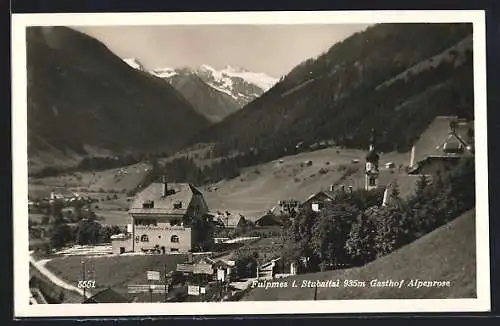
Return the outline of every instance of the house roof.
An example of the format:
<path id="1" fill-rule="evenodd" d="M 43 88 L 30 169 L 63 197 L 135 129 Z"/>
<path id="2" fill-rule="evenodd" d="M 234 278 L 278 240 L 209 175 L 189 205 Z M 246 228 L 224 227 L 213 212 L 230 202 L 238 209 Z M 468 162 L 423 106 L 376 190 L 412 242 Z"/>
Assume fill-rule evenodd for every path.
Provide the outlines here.
<path id="1" fill-rule="evenodd" d="M 232 214 L 228 216 L 227 217 L 224 213 L 223 215 L 216 215 L 214 218 L 214 220 L 216 220 L 223 224 L 224 226 L 229 227 L 235 227 L 239 224 L 242 219 L 244 220 L 246 219 L 242 216 L 238 214 Z"/>
<path id="2" fill-rule="evenodd" d="M 335 198 L 335 192 L 331 191 L 330 191 L 324 190 L 326 191 L 320 191 L 309 196 L 305 201 L 306 202 L 310 201 L 312 199 L 321 195 L 323 195 L 328 198 L 332 200 L 336 199 Z"/>
<path id="3" fill-rule="evenodd" d="M 134 214 L 158 214 L 179 215 L 183 215 L 185 214 L 194 194 L 202 194 L 197 188 L 190 184 L 186 183 L 169 183 L 167 188 L 176 191 L 168 196 L 163 197 L 163 183 L 153 183 L 136 195 L 136 196 L 132 204 L 129 209 L 129 213 Z M 147 201 L 154 201 L 154 208 L 143 208 L 143 203 Z M 181 208 L 174 207 L 175 202 L 181 202 Z"/>
<path id="4" fill-rule="evenodd" d="M 93 296 L 85 300 L 83 303 L 126 303 L 130 301 L 125 297 L 119 294 L 110 288 L 108 288 L 104 290 L 99 292 Z"/>
<path id="5" fill-rule="evenodd" d="M 257 224 L 264 222 L 262 221 L 268 220 L 274 222 L 278 225 L 283 225 L 283 220 L 279 217 L 273 214 L 266 214 L 254 222 Z"/>
<path id="6" fill-rule="evenodd" d="M 459 136 L 462 141 L 466 141 L 469 128 L 473 128 L 473 122 L 467 122 L 459 121 L 456 116 L 437 116 L 434 120 L 428 127 L 426 130 L 414 144 L 414 163 L 422 161 L 429 156 L 438 156 L 457 155 L 455 154 L 446 154 L 443 150 L 446 143 L 453 147 L 462 142 L 454 136 L 450 134 L 450 123 L 458 120 L 455 129 L 455 134 Z M 464 150 L 463 155 L 468 155 L 468 151 Z"/>

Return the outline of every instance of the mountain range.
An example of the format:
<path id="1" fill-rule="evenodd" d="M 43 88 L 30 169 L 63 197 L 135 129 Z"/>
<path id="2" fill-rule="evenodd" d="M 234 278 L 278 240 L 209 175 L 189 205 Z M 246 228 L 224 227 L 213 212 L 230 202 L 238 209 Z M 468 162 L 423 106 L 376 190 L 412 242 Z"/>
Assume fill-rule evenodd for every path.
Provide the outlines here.
<path id="1" fill-rule="evenodd" d="M 246 152 L 255 149 L 268 152 L 262 157 L 275 158 L 295 150 L 298 144 L 309 147 L 327 140 L 344 147 L 357 148 L 367 148 L 371 129 L 375 128 L 377 135 L 377 145 L 381 151 L 407 151 L 423 131 L 437 115 L 456 115 L 468 119 L 473 119 L 474 106 L 472 48 L 472 24 L 458 23 L 416 24 L 378 24 L 359 32 L 332 46 L 329 50 L 315 58 L 309 59 L 298 65 L 267 92 L 221 122 L 201 131 L 191 143 L 207 142 L 214 143 L 217 155 L 226 155 L 232 152 Z"/>
<path id="2" fill-rule="evenodd" d="M 219 122 L 229 115 L 237 111 L 266 92 L 277 82 L 276 78 L 271 77 L 264 73 L 259 73 L 251 72 L 243 68 L 227 66 L 224 69 L 218 70 L 208 65 L 204 64 L 197 68 L 181 67 L 183 68 L 157 68 L 148 72 L 167 81 L 185 97 L 193 106 L 197 112 L 203 115 L 212 122 Z M 145 71 L 144 66 L 137 58 L 125 58 L 124 61 L 134 68 L 140 70 Z"/>
<path id="3" fill-rule="evenodd" d="M 79 157 L 91 155 L 101 151 L 114 153 L 129 152 L 141 152 L 178 149 L 194 134 L 207 127 L 210 122 L 204 117 L 196 112 L 189 102 L 167 82 L 148 73 L 132 69 L 103 44 L 87 35 L 66 27 L 29 27 L 26 34 L 27 48 L 27 65 L 28 155 L 30 162 L 30 171 L 44 165 L 54 166 L 53 157 Z"/>
<path id="4" fill-rule="evenodd" d="M 95 149 L 107 150 L 113 153 L 175 150 L 198 143 L 215 143 L 217 155 L 225 155 L 235 151 L 244 152 L 255 149 L 268 153 L 262 156 L 272 159 L 296 149 L 296 144 L 311 145 L 328 139 L 340 146 L 352 148 L 367 148 L 370 129 L 376 128 L 378 149 L 382 151 L 406 151 L 437 115 L 456 115 L 472 120 L 474 116 L 472 25 L 463 23 L 427 24 L 377 24 L 334 44 L 327 52 L 303 62 L 278 81 L 240 68 L 227 67 L 219 71 L 206 65 L 195 69 L 187 68 L 144 70 L 144 66 L 136 60 L 119 58 L 100 42 L 86 35 L 64 27 L 30 27 L 27 31 L 28 95 L 28 152 L 31 164 L 44 153 L 85 156 L 92 155 Z"/>

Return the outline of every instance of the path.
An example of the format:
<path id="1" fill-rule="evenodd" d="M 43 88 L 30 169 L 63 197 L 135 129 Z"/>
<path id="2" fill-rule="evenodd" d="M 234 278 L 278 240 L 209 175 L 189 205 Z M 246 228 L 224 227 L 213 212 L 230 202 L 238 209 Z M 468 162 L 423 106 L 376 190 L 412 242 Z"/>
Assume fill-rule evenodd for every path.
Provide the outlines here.
<path id="1" fill-rule="evenodd" d="M 50 271 L 50 270 L 45 267 L 46 263 L 50 261 L 50 259 L 35 260 L 31 254 L 30 257 L 30 263 L 42 274 L 46 277 L 54 284 L 59 287 L 63 288 L 67 290 L 75 292 L 82 296 L 84 295 L 83 290 L 76 287 L 72 285 L 61 279 Z M 88 298 L 92 296 L 92 295 L 88 289 L 86 291 L 86 297 Z"/>

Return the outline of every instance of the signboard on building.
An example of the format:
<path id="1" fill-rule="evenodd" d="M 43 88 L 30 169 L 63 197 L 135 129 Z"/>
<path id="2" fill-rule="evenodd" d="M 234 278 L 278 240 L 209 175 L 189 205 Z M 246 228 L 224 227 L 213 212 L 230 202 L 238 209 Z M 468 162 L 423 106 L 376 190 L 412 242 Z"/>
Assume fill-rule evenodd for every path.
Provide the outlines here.
<path id="1" fill-rule="evenodd" d="M 138 231 L 183 231 L 190 230 L 185 227 L 181 226 L 152 226 L 140 225 L 136 225 L 135 228 Z"/>
<path id="2" fill-rule="evenodd" d="M 213 270 L 212 265 L 203 263 L 199 263 L 201 264 L 195 264 L 193 269 L 193 273 L 196 274 L 206 274 L 211 275 L 213 274 Z"/>
<path id="3" fill-rule="evenodd" d="M 177 269 L 175 269 L 179 272 L 183 272 L 192 273 L 194 268 L 194 265 L 190 264 L 177 264 Z"/>
<path id="4" fill-rule="evenodd" d="M 160 273 L 157 271 L 147 271 L 147 280 L 154 280 L 159 281 L 160 279 Z"/>
<path id="5" fill-rule="evenodd" d="M 189 285 L 188 288 L 188 295 L 192 295 L 197 296 L 200 294 L 200 287 L 197 285 Z"/>

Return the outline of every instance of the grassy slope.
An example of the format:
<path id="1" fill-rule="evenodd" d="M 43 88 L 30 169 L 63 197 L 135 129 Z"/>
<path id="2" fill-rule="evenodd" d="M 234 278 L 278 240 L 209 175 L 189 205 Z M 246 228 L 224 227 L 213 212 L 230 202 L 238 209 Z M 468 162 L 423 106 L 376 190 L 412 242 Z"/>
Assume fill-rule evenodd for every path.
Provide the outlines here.
<path id="1" fill-rule="evenodd" d="M 107 287 L 112 287 L 117 291 L 126 294 L 128 284 L 147 284 L 146 271 L 153 270 L 162 272 L 166 263 L 168 272 L 176 269 L 177 264 L 185 261 L 186 255 L 153 255 L 151 256 L 118 256 L 108 257 L 86 258 L 86 264 L 88 272 L 88 279 L 95 279 L 97 289 L 92 292 L 96 292 Z M 81 264 L 81 257 L 73 256 L 69 257 L 56 258 L 47 263 L 47 267 L 57 275 L 71 284 L 76 284 L 81 278 L 82 269 Z"/>
<path id="2" fill-rule="evenodd" d="M 341 150 L 338 154 L 335 148 L 321 150 L 284 157 L 282 163 L 275 161 L 245 169 L 240 177 L 230 180 L 221 181 L 217 185 L 217 191 L 205 191 L 205 196 L 211 211 L 222 210 L 230 210 L 250 218 L 258 217 L 277 204 L 278 200 L 293 199 L 303 201 L 312 194 L 322 190 L 327 190 L 330 185 L 338 181 L 345 171 L 339 171 L 339 166 L 359 168 L 359 171 L 342 183 L 350 184 L 356 187 L 364 185 L 363 165 L 365 152 L 356 150 Z M 386 153 L 381 157 L 381 165 L 388 161 L 394 161 L 396 165 L 408 163 L 409 154 Z M 300 166 L 307 160 L 312 160 L 312 166 Z M 360 163 L 355 164 L 351 163 L 351 159 L 359 159 Z M 324 174 L 319 173 L 320 169 L 328 169 L 328 173 Z"/>
<path id="3" fill-rule="evenodd" d="M 317 300 L 348 299 L 425 299 L 468 298 L 476 297 L 476 268 L 475 243 L 475 211 L 471 210 L 448 224 L 443 226 L 414 242 L 385 257 L 379 259 L 363 267 L 345 270 L 333 271 L 302 275 L 288 278 L 290 285 L 293 278 L 299 284 L 303 280 L 356 280 L 368 282 L 373 279 L 384 280 L 403 280 L 410 281 L 410 279 L 451 281 L 451 287 L 437 288 L 411 288 L 403 286 L 401 289 L 376 287 L 354 288 L 318 288 L 317 295 Z M 314 296 L 314 288 L 290 288 L 268 289 L 257 288 L 251 291 L 243 300 L 248 301 L 298 300 L 312 300 Z"/>

